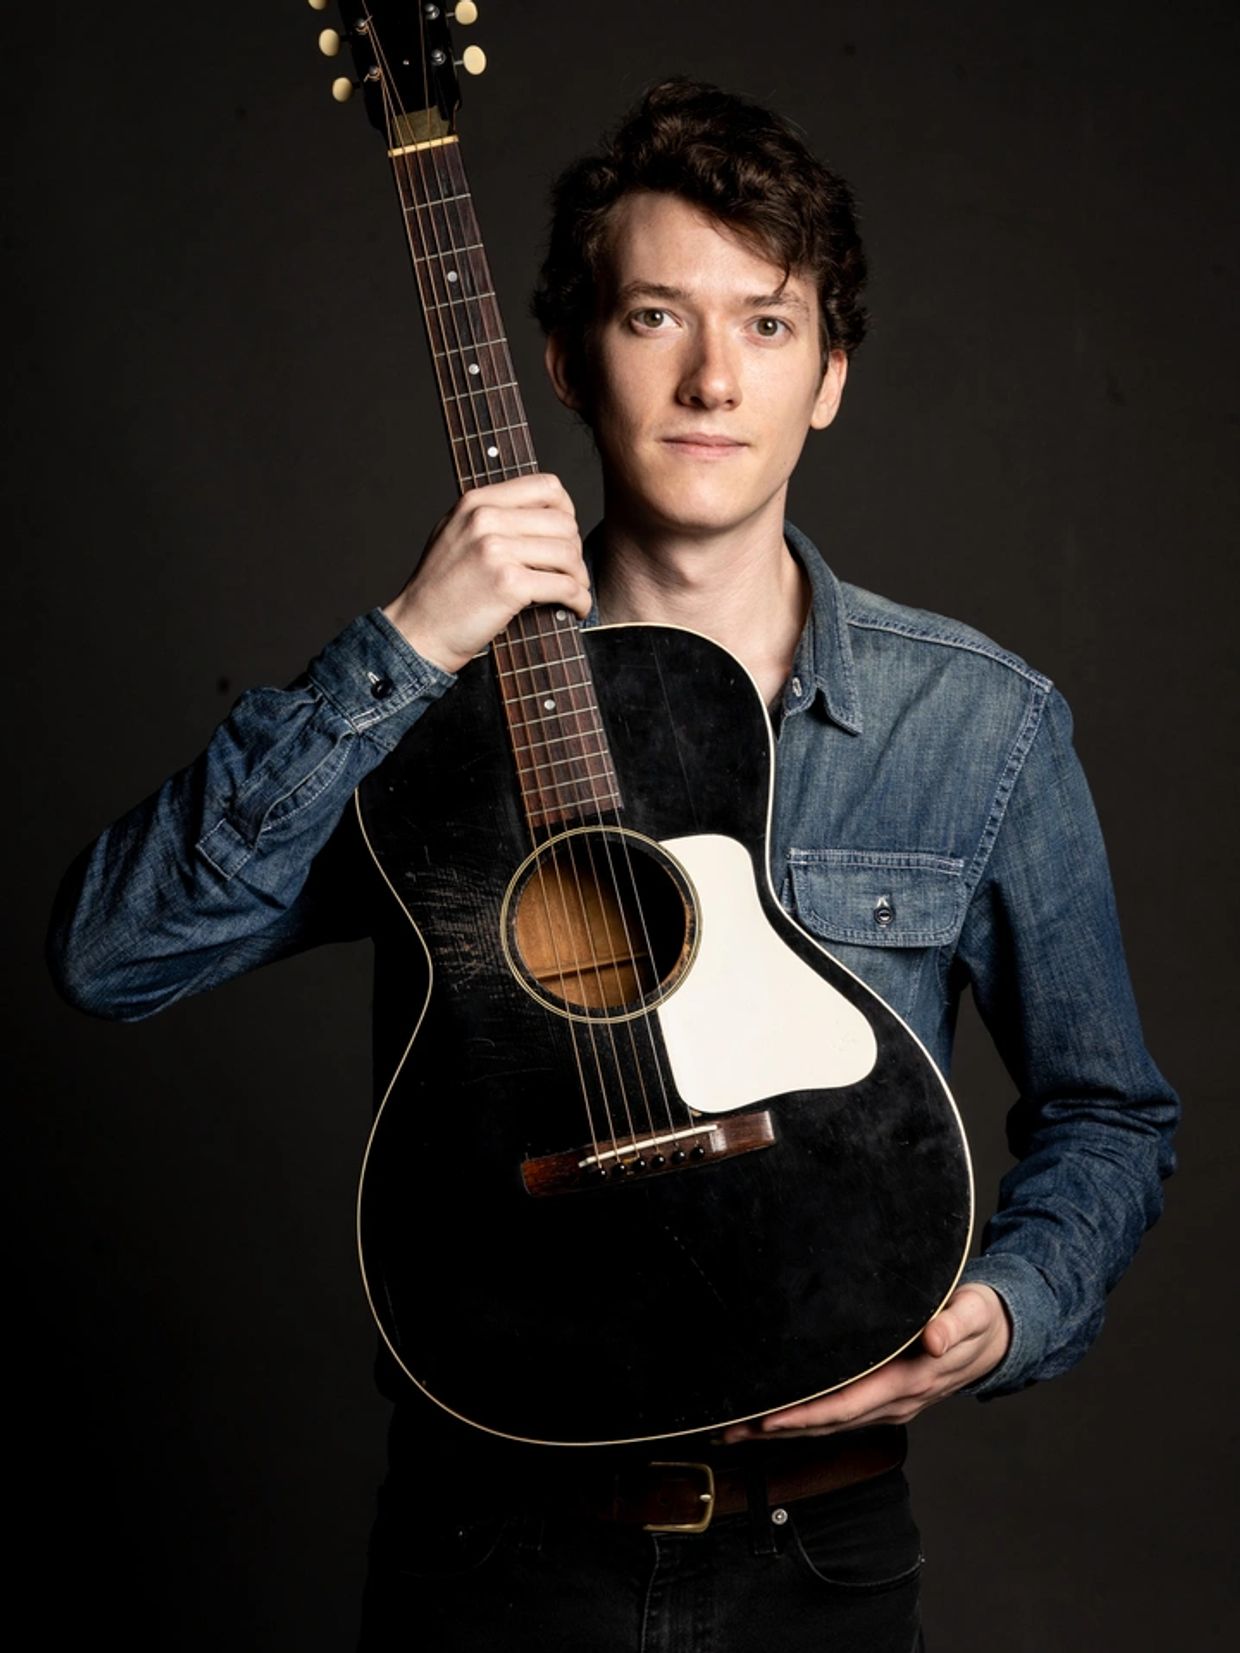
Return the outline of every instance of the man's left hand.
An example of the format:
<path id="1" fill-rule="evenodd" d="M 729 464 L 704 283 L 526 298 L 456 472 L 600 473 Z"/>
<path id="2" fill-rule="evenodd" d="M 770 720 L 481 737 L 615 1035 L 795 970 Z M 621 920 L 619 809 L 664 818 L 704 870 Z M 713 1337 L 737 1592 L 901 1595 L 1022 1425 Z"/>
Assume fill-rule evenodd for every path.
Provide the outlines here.
<path id="1" fill-rule="evenodd" d="M 904 1424 L 934 1403 L 977 1380 L 997 1366 L 1010 1344 L 1011 1328 L 1003 1302 L 992 1288 L 979 1283 L 962 1285 L 923 1331 L 917 1349 L 825 1396 L 728 1429 L 722 1438 L 728 1443 L 775 1434 L 822 1435 L 883 1423 Z"/>

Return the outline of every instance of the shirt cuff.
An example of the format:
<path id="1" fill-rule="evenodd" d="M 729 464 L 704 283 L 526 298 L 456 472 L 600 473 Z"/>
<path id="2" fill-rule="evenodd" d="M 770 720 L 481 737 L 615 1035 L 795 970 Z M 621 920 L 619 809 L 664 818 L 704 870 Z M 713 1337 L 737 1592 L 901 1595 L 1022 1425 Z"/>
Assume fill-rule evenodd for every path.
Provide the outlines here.
<path id="1" fill-rule="evenodd" d="M 1011 1323 L 1011 1342 L 999 1365 L 959 1393 L 986 1399 L 1017 1391 L 1035 1381 L 1060 1319 L 1055 1297 L 1043 1274 L 1026 1258 L 1012 1253 L 993 1252 L 967 1262 L 959 1284 L 989 1285 L 1003 1301 Z"/>
<path id="2" fill-rule="evenodd" d="M 390 751 L 414 721 L 414 712 L 441 695 L 456 682 L 456 677 L 419 654 L 378 607 L 352 621 L 309 665 L 307 677 L 358 733 L 364 733 Z"/>

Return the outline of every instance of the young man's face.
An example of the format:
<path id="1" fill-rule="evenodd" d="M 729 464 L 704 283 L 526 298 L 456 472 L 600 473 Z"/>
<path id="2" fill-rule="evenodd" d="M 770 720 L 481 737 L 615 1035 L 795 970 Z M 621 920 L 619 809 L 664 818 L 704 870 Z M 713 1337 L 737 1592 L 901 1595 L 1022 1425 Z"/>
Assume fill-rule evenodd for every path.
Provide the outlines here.
<path id="1" fill-rule="evenodd" d="M 823 372 L 817 297 L 812 281 L 795 272 L 784 282 L 782 270 L 718 223 L 677 196 L 643 191 L 623 198 L 613 211 L 597 319 L 588 351 L 586 394 L 567 382 L 563 343 L 552 337 L 547 361 L 562 400 L 588 412 L 606 480 L 608 509 L 633 529 L 711 534 L 760 520 L 782 521 L 784 493 L 809 428 L 824 428 L 835 416 L 846 373 L 846 357 L 835 350 Z"/>

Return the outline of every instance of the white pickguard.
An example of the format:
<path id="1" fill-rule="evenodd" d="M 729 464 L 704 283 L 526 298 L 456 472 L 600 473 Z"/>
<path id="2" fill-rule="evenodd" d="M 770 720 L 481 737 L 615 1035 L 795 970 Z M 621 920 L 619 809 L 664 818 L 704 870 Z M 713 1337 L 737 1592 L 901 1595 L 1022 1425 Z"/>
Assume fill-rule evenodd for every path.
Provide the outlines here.
<path id="1" fill-rule="evenodd" d="M 838 1088 L 859 1082 L 873 1069 L 878 1047 L 869 1021 L 783 942 L 760 906 L 751 859 L 742 845 L 728 836 L 705 834 L 663 841 L 663 847 L 683 866 L 699 896 L 699 944 L 696 958 L 677 990 L 659 1007 L 658 1016 L 677 1089 L 688 1106 L 707 1114 L 727 1112 L 770 1096 L 797 1090 Z"/>

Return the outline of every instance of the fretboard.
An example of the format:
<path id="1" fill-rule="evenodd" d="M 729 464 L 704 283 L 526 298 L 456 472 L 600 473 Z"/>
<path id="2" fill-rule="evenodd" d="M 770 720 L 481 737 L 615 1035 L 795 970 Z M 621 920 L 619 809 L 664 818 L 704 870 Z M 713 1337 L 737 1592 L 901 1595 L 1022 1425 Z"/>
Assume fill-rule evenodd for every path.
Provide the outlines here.
<path id="1" fill-rule="evenodd" d="M 461 491 L 535 472 L 538 467 L 506 335 L 456 136 L 392 147 L 391 158 L 410 245 L 454 468 Z M 570 611 L 538 606 L 521 612 L 492 645 L 527 821 L 536 832 L 617 812 L 622 805 L 576 617 Z"/>

